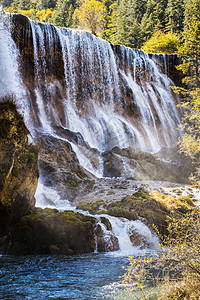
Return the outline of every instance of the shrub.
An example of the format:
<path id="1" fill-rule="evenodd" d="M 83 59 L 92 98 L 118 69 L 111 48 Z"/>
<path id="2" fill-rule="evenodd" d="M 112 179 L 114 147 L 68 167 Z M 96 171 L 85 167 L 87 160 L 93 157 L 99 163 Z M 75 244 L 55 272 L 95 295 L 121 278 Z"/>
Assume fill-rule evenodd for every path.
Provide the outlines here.
<path id="1" fill-rule="evenodd" d="M 145 283 L 154 282 L 157 288 L 157 295 L 158 299 L 200 299 L 200 209 L 194 209 L 193 211 L 179 218 L 169 218 L 169 224 L 168 229 L 169 233 L 169 237 L 162 237 L 162 245 L 159 253 L 156 253 L 148 257 L 144 255 L 142 257 L 130 258 L 130 265 L 124 277 L 124 282 L 129 284 L 130 286 L 137 285 L 141 292 L 144 299 L 150 299 L 150 296 L 145 293 Z"/>
<path id="2" fill-rule="evenodd" d="M 179 45 L 180 45 L 180 39 L 178 35 L 170 32 L 166 33 L 164 33 L 161 31 L 156 31 L 150 39 L 146 41 L 142 48 L 142 50 L 143 50 L 148 53 L 164 53 L 168 54 L 177 53 Z"/>

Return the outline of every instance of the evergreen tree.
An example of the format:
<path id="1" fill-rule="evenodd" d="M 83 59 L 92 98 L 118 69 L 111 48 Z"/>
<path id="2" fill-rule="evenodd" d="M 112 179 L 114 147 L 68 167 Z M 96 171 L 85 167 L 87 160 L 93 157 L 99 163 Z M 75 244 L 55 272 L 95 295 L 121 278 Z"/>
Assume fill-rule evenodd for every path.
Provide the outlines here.
<path id="1" fill-rule="evenodd" d="M 41 10 L 51 8 L 55 8 L 56 4 L 56 0 L 38 0 L 36 1 L 35 2 L 36 6 L 38 10 Z M 33 4 L 33 1 L 32 2 Z"/>
<path id="2" fill-rule="evenodd" d="M 51 20 L 52 23 L 57 26 L 66 27 L 72 27 L 74 22 L 73 21 L 73 15 L 75 10 L 77 6 L 77 1 L 75 0 L 58 0 L 56 7 L 56 10 Z"/>
<path id="3" fill-rule="evenodd" d="M 121 0 L 117 9 L 116 18 L 116 28 L 117 28 L 115 36 L 113 40 L 115 43 L 122 44 L 126 46 L 134 48 L 138 48 L 141 46 L 142 42 L 141 27 L 141 23 L 142 17 L 145 11 L 145 7 L 146 1 L 144 0 Z"/>
<path id="4" fill-rule="evenodd" d="M 0 3 L 3 7 L 7 7 L 11 6 L 14 1 L 15 0 L 1 0 Z"/>
<path id="5" fill-rule="evenodd" d="M 155 0 L 147 0 L 146 11 L 143 16 L 141 23 L 141 29 L 144 40 L 145 41 L 151 37 L 155 30 L 156 22 L 156 18 L 154 13 L 154 9 L 156 5 L 156 4 Z"/>
<path id="6" fill-rule="evenodd" d="M 176 87 L 174 90 L 179 93 L 182 97 L 182 106 L 184 109 L 184 117 L 182 123 L 182 127 L 185 132 L 185 134 L 179 144 L 181 151 L 193 158 L 197 168 L 197 173 L 198 179 L 200 174 L 199 162 L 200 154 L 200 63 L 199 65 L 200 57 L 200 0 L 190 0 L 186 2 L 185 18 L 183 35 L 184 39 L 183 45 L 180 49 L 180 54 L 185 56 L 182 63 L 178 68 L 180 70 L 185 74 L 185 78 L 182 80 L 184 87 Z"/>
<path id="7" fill-rule="evenodd" d="M 28 10 L 30 8 L 31 2 L 30 0 L 20 0 L 18 3 L 17 8 L 23 10 Z"/>
<path id="8" fill-rule="evenodd" d="M 168 0 L 168 4 L 166 10 L 167 25 L 167 29 L 168 29 L 173 32 L 181 32 L 183 29 L 184 23 L 183 25 L 184 19 L 184 0 Z"/>
<path id="9" fill-rule="evenodd" d="M 156 0 L 147 0 L 146 12 L 144 14 L 141 23 L 141 31 L 143 36 L 143 40 L 145 41 L 149 39 L 155 32 L 160 30 L 164 31 L 166 22 L 165 19 L 165 10 L 167 5 L 167 1 L 165 0 L 160 1 Z"/>
<path id="10" fill-rule="evenodd" d="M 184 25 L 183 38 L 183 45 L 180 49 L 180 55 L 184 55 L 190 57 L 184 59 L 182 64 L 180 68 L 187 77 L 187 82 L 190 86 L 194 86 L 196 88 L 200 88 L 200 67 L 199 63 L 200 59 L 200 0 L 190 0 L 186 2 L 185 15 Z"/>
<path id="11" fill-rule="evenodd" d="M 167 6 L 168 0 L 155 0 L 156 4 L 154 10 L 154 14 L 156 22 L 155 31 L 162 30 L 164 29 L 166 24 L 166 20 L 165 11 Z"/>

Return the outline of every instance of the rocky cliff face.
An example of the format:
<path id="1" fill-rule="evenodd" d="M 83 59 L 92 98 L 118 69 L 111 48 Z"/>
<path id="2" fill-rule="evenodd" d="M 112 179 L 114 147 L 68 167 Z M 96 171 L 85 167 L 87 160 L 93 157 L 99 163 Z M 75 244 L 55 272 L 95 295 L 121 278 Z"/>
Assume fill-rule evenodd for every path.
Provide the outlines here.
<path id="1" fill-rule="evenodd" d="M 165 166 L 149 156 L 149 165 L 139 168 L 137 163 L 130 157 L 115 153 L 114 149 L 131 148 L 144 151 L 159 151 L 162 146 L 172 147 L 176 141 L 181 131 L 177 130 L 180 116 L 176 106 L 178 100 L 169 87 L 174 83 L 169 78 L 177 83 L 181 76 L 175 67 L 181 60 L 175 55 L 148 55 L 139 50 L 135 50 L 118 45 L 111 45 L 104 41 L 95 37 L 88 32 L 57 28 L 51 25 L 34 22 L 19 14 L 11 16 L 11 34 L 19 52 L 19 69 L 29 96 L 25 105 L 32 108 L 28 113 L 28 121 L 33 135 L 40 144 L 39 162 L 40 170 L 47 184 L 55 187 L 70 199 L 77 195 L 77 191 L 83 192 L 86 187 L 84 181 L 87 176 L 91 177 L 87 171 L 98 177 L 106 176 L 107 177 L 134 176 L 139 179 L 158 179 L 177 180 L 178 167 L 171 171 L 171 166 L 166 165 L 168 170 L 167 174 L 162 172 Z M 155 175 L 151 178 L 151 168 L 150 164 L 154 160 L 159 170 L 154 171 Z M 183 179 L 178 179 L 179 182 L 185 182 L 188 172 Z M 140 155 L 139 159 L 143 160 Z"/>
<path id="2" fill-rule="evenodd" d="M 29 132 L 24 124 L 23 119 L 17 111 L 15 106 L 11 101 L 6 103 L 0 103 L 0 210 L 1 214 L 8 214 L 11 222 L 32 211 L 35 206 L 35 200 L 34 196 L 36 189 L 39 175 L 37 157 L 37 148 L 28 144 L 28 138 L 27 136 Z"/>
<path id="3" fill-rule="evenodd" d="M 57 137 L 68 140 L 68 134 L 63 133 L 66 128 L 73 134 L 80 133 L 84 142 L 99 152 L 108 151 L 117 146 L 124 148 L 131 146 L 142 151 L 157 151 L 163 146 L 171 147 L 177 141 L 180 131 L 176 129 L 180 120 L 180 115 L 176 107 L 178 99 L 169 86 L 174 84 L 167 75 L 171 75 L 174 79 L 175 64 L 178 63 L 178 59 L 170 56 L 159 55 L 150 56 L 142 51 L 128 48 L 118 45 L 112 45 L 101 39 L 94 36 L 88 32 L 68 29 L 57 28 L 51 25 L 34 22 L 21 15 L 13 15 L 11 19 L 11 35 L 19 52 L 19 70 L 28 93 L 25 106 L 33 108 L 26 112 L 31 131 L 38 137 L 41 132 L 56 133 Z M 59 129 L 63 130 L 61 135 Z"/>
<path id="4" fill-rule="evenodd" d="M 38 151 L 36 146 L 29 145 L 27 136 L 29 132 L 24 124 L 22 116 L 17 112 L 15 104 L 10 100 L 0 104 L 0 251 L 7 254 L 62 253 L 68 254 L 89 252 L 94 251 L 95 247 L 94 236 L 94 227 L 95 219 L 71 212 L 67 212 L 60 213 L 56 210 L 44 210 L 35 208 L 35 199 L 34 197 L 38 181 L 39 174 L 38 165 Z M 68 147 L 64 147 L 65 154 L 68 155 L 68 160 L 78 168 L 77 173 L 82 171 L 77 165 L 76 158 L 70 156 L 70 151 L 67 152 Z M 50 154 L 50 153 L 43 154 L 43 159 Z M 54 154 L 54 167 L 56 162 Z M 66 173 L 66 167 L 63 166 Z M 71 182 L 72 187 L 74 182 Z"/>

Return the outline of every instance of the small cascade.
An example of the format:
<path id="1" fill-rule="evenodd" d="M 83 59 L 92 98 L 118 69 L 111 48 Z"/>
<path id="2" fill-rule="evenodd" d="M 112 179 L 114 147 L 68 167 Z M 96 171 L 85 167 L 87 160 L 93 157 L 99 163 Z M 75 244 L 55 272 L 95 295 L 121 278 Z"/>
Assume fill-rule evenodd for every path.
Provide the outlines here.
<path id="1" fill-rule="evenodd" d="M 97 167 L 91 167 L 90 157 L 79 144 L 72 145 L 82 166 L 97 176 L 102 178 L 101 153 L 109 151 L 115 147 L 126 148 L 131 146 L 138 150 L 150 152 L 157 152 L 163 147 L 171 147 L 177 140 L 181 133 L 178 129 L 180 117 L 176 107 L 178 99 L 173 93 L 170 86 L 174 84 L 167 75 L 168 69 L 168 57 L 162 54 L 163 73 L 156 58 L 141 51 L 119 46 L 112 45 L 104 40 L 93 35 L 86 31 L 60 28 L 30 20 L 25 16 L 13 14 L 12 15 L 1 13 L 1 37 L 0 52 L 4 58 L 0 65 L 3 76 L 0 86 L 1 96 L 11 92 L 16 96 L 18 104 L 25 113 L 25 121 L 33 137 L 39 138 L 41 133 L 51 135 L 55 134 L 61 138 L 65 138 L 59 131 L 69 130 L 74 133 L 79 133 L 88 147 L 96 149 L 99 153 L 99 162 Z M 20 23 L 23 23 L 23 31 L 17 31 Z"/>
<path id="2" fill-rule="evenodd" d="M 136 252 L 140 249 L 148 248 L 153 249 L 157 247 L 159 243 L 159 240 L 157 236 L 151 232 L 149 228 L 142 222 L 140 220 L 132 221 L 128 220 L 124 218 L 119 218 L 107 215 L 103 215 L 110 221 L 112 227 L 112 231 L 116 238 L 117 238 L 119 245 L 118 255 L 131 255 Z M 105 232 L 105 236 L 107 239 L 107 236 Z"/>
<path id="3" fill-rule="evenodd" d="M 51 208 L 55 208 L 61 210 L 61 211 L 66 210 L 76 211 L 76 208 L 72 206 L 70 202 L 67 200 L 62 200 L 59 194 L 53 189 L 44 185 L 41 180 L 40 178 L 38 184 L 37 189 L 35 194 L 36 202 L 36 207 L 47 208 L 45 207 Z"/>
<path id="4" fill-rule="evenodd" d="M 89 212 L 80 210 L 73 206 L 71 204 L 68 200 L 63 200 L 56 191 L 49 187 L 44 186 L 40 178 L 35 196 L 36 198 L 36 206 L 44 208 L 55 208 L 61 211 L 67 210 L 76 212 L 96 218 L 95 239 L 96 247 L 95 252 L 112 252 L 116 255 L 123 256 L 132 255 L 146 248 L 150 249 L 154 249 L 158 246 L 159 242 L 159 238 L 154 234 L 150 230 L 143 222 L 139 220 L 133 221 L 123 218 L 119 218 L 112 216 L 104 214 L 96 215 L 91 215 Z"/>

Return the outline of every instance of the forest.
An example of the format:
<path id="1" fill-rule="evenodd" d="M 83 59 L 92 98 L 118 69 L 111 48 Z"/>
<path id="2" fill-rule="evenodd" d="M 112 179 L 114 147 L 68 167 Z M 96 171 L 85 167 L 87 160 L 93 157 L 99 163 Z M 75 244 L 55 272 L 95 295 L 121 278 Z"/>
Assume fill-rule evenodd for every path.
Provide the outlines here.
<path id="1" fill-rule="evenodd" d="M 181 40 L 184 27 L 184 23 L 187 18 L 187 7 L 190 1 L 186 0 L 105 0 L 98 1 L 94 0 L 31 0 L 1 0 L 2 5 L 8 12 L 22 13 L 37 21 L 52 23 L 57 26 L 84 29 L 88 30 L 94 34 L 99 36 L 114 44 L 122 44 L 128 47 L 140 49 L 152 36 L 160 37 L 160 39 L 168 40 L 171 47 L 165 47 L 164 52 L 171 53 L 175 53 Z M 160 36 L 164 33 L 168 33 L 166 37 Z"/>

